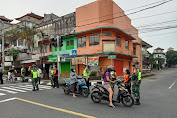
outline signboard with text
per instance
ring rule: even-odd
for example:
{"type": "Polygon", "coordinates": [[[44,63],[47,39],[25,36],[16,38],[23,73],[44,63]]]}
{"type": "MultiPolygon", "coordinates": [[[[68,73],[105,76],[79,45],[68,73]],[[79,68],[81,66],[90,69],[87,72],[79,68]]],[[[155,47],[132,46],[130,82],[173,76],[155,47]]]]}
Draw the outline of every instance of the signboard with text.
{"type": "Polygon", "coordinates": [[[74,57],[76,58],[72,58],[72,65],[83,64],[87,63],[86,62],[86,58],[84,57],[74,57]]]}
{"type": "Polygon", "coordinates": [[[88,65],[91,66],[98,66],[99,64],[99,57],[88,57],[88,65]]]}

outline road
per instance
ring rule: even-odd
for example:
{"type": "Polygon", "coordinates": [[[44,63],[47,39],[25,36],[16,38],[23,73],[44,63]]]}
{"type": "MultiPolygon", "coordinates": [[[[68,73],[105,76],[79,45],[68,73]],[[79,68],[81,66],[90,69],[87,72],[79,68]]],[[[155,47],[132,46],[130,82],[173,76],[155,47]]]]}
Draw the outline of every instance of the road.
{"type": "Polygon", "coordinates": [[[97,117],[98,118],[177,118],[177,69],[169,69],[171,70],[162,71],[158,72],[156,76],[151,77],[143,79],[141,86],[141,106],[134,106],[130,108],[125,107],[121,104],[116,104],[116,108],[112,108],[108,107],[108,102],[104,101],[98,104],[92,102],[90,96],[88,98],[84,98],[78,95],[77,98],[73,98],[72,95],[64,95],[62,88],[54,89],[49,86],[40,86],[40,90],[35,92],[31,91],[31,86],[27,83],[14,83],[16,84],[7,83],[3,85],[0,85],[0,118],[77,118],[81,117],[93,118],[97,117]],[[9,93],[10,90],[13,93],[9,93]]]}

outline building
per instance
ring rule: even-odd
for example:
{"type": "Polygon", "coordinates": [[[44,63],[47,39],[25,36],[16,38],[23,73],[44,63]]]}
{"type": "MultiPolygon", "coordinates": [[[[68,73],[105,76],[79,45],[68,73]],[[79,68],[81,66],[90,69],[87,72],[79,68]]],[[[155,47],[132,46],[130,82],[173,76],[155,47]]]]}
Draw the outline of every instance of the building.
{"type": "Polygon", "coordinates": [[[0,16],[0,31],[12,25],[11,22],[14,20],[9,19],[4,16],[0,16]]]}
{"type": "Polygon", "coordinates": [[[164,62],[162,62],[158,60],[157,59],[157,64],[161,64],[159,65],[163,67],[160,68],[164,68],[166,64],[166,56],[164,52],[162,51],[165,50],[159,47],[155,49],[154,49],[153,53],[153,57],[156,59],[160,58],[164,59],[164,62]]]}
{"type": "Polygon", "coordinates": [[[154,47],[152,46],[146,42],[144,41],[142,41],[142,53],[143,65],[143,69],[142,67],[143,72],[150,72],[152,68],[152,59],[151,61],[150,56],[147,51],[148,49],[154,47]]]}
{"type": "Polygon", "coordinates": [[[175,49],[171,47],[167,49],[169,50],[167,51],[173,50],[175,49]]]}
{"type": "Polygon", "coordinates": [[[138,30],[131,25],[131,20],[126,16],[124,12],[116,3],[111,0],[98,0],[92,3],[76,8],[76,32],[78,48],[77,49],[77,57],[72,59],[72,64],[76,66],[76,72],[81,75],[83,71],[83,64],[91,65],[90,66],[91,71],[95,71],[98,73],[104,72],[108,65],[113,65],[115,68],[118,76],[122,76],[125,69],[129,69],[132,70],[132,61],[136,61],[140,62],[140,68],[142,68],[142,40],[138,36],[138,30]],[[133,48],[136,53],[133,54],[133,48]],[[125,17],[117,18],[121,16],[125,17]]]}

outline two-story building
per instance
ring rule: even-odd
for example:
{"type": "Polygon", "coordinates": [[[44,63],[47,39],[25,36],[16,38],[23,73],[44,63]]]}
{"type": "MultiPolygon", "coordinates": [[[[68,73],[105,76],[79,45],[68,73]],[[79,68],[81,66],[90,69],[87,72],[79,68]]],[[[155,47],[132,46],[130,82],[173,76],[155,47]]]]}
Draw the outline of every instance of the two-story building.
{"type": "Polygon", "coordinates": [[[104,72],[108,65],[113,65],[115,68],[118,76],[122,76],[125,69],[129,69],[132,70],[133,61],[140,61],[140,67],[142,67],[142,51],[141,47],[142,43],[141,39],[138,36],[138,30],[131,25],[131,20],[126,16],[124,12],[116,3],[111,0],[98,0],[91,3],[80,7],[76,9],[76,25],[77,47],[77,57],[72,59],[72,64],[76,64],[76,72],[81,75],[83,71],[83,64],[89,65],[95,58],[95,62],[98,61],[98,64],[93,65],[92,63],[90,67],[91,71],[104,72]],[[133,55],[133,49],[136,50],[136,55],[133,55]],[[123,15],[125,17],[119,17],[123,15]]]}
{"type": "MultiPolygon", "coordinates": [[[[156,60],[156,58],[160,58],[164,59],[164,63],[162,63],[162,67],[165,67],[166,61],[166,54],[162,51],[165,50],[159,47],[155,49],[154,48],[153,55],[153,56],[156,60]]],[[[157,60],[157,65],[159,63],[157,60]]]]}

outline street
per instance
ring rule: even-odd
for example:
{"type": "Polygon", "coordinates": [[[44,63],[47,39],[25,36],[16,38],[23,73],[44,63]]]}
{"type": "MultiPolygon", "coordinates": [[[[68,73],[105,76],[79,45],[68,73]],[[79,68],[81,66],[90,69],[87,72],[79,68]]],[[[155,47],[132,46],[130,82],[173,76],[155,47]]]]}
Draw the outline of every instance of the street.
{"type": "Polygon", "coordinates": [[[165,70],[158,72],[156,76],[151,76],[153,77],[146,78],[142,81],[141,88],[141,106],[134,106],[130,108],[125,107],[121,104],[115,104],[115,108],[108,107],[108,102],[104,101],[98,104],[92,102],[90,95],[88,98],[84,98],[78,95],[77,98],[73,98],[71,94],[69,95],[65,95],[61,87],[58,89],[54,89],[49,86],[40,85],[40,90],[35,92],[31,91],[31,85],[27,83],[14,83],[16,84],[8,83],[0,86],[0,118],[60,118],[76,118],[80,117],[95,118],[93,117],[102,118],[109,118],[107,117],[114,118],[114,117],[127,118],[176,118],[177,116],[177,107],[176,109],[177,102],[176,97],[177,99],[177,82],[176,84],[177,69],[168,69],[170,70],[165,70]]]}

